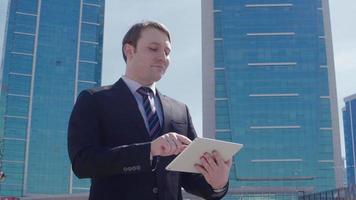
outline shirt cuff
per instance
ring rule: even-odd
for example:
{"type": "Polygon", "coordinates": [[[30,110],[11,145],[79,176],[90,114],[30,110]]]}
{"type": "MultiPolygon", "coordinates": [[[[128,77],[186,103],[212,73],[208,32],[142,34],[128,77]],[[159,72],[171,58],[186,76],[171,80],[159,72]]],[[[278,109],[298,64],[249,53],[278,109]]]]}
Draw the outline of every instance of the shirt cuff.
{"type": "Polygon", "coordinates": [[[212,189],[215,193],[219,193],[222,192],[226,190],[228,186],[228,182],[223,188],[213,189],[212,189]]]}

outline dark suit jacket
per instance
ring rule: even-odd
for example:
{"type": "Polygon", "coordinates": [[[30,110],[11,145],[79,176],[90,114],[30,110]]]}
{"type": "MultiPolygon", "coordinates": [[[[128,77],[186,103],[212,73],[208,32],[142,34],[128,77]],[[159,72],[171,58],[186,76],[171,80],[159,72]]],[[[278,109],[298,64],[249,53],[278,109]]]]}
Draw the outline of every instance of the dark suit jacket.
{"type": "MultiPolygon", "coordinates": [[[[113,85],[86,90],[80,93],[71,115],[68,131],[68,149],[73,171],[80,178],[91,178],[90,199],[103,200],[109,199],[132,200],[178,200],[182,200],[181,186],[188,192],[207,199],[221,199],[228,190],[218,193],[214,193],[211,188],[200,174],[185,173],[166,171],[165,168],[175,156],[159,157],[155,169],[152,169],[150,158],[150,139],[136,101],[126,84],[121,79],[113,85]]],[[[196,135],[187,106],[159,93],[158,94],[162,105],[163,117],[163,123],[161,135],[170,132],[176,132],[194,140],[196,135]]]]}

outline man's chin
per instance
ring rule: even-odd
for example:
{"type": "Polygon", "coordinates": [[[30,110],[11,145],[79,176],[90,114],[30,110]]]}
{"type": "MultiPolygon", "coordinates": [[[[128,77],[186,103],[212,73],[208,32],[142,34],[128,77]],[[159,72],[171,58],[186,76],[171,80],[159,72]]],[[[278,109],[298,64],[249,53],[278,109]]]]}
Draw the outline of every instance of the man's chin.
{"type": "Polygon", "coordinates": [[[162,75],[155,75],[155,76],[148,78],[145,79],[146,84],[150,84],[149,85],[159,81],[164,76],[162,75]]]}
{"type": "Polygon", "coordinates": [[[155,77],[155,81],[153,82],[158,82],[160,80],[162,80],[160,79],[164,76],[162,75],[160,76],[155,77]]]}

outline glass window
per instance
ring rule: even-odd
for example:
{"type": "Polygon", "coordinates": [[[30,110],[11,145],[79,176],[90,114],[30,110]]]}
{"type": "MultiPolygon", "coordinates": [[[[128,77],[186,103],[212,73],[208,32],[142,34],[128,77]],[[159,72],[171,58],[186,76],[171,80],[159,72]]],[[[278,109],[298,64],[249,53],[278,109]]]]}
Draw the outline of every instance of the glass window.
{"type": "Polygon", "coordinates": [[[83,3],[87,3],[96,4],[102,4],[104,0],[83,0],[83,3]]]}
{"type": "Polygon", "coordinates": [[[95,6],[83,5],[82,17],[82,21],[95,23],[99,23],[99,19],[100,7],[95,6]]]}
{"type": "Polygon", "coordinates": [[[21,12],[33,14],[36,14],[37,12],[37,2],[39,1],[35,0],[15,0],[14,2],[16,6],[16,11],[21,12]]]}
{"type": "Polygon", "coordinates": [[[221,12],[215,12],[214,15],[214,33],[215,31],[214,37],[216,38],[220,38],[222,37],[222,33],[221,28],[222,28],[221,21],[221,12]]]}
{"type": "Polygon", "coordinates": [[[91,81],[98,82],[98,76],[100,76],[100,70],[98,66],[98,64],[86,63],[80,63],[79,68],[79,80],[91,81]]]}
{"type": "Polygon", "coordinates": [[[13,51],[17,52],[26,53],[33,53],[34,43],[34,36],[28,35],[18,34],[14,34],[13,41],[13,51]]]}
{"type": "MultiPolygon", "coordinates": [[[[23,181],[17,181],[16,184],[2,184],[1,187],[1,192],[2,196],[22,196],[22,191],[23,189],[22,184],[21,182],[23,181]]],[[[12,174],[8,173],[10,174],[5,174],[7,175],[6,179],[7,183],[9,179],[12,180],[10,179],[16,178],[17,180],[19,179],[15,177],[18,176],[22,175],[20,174],[12,174]]],[[[8,164],[4,164],[3,168],[5,172],[7,171],[5,168],[7,165],[8,164]]],[[[22,168],[24,167],[22,166],[21,166],[22,168]]],[[[10,166],[9,168],[11,168],[10,166]]]]}
{"type": "Polygon", "coordinates": [[[5,137],[14,138],[24,139],[26,138],[27,124],[27,119],[26,119],[8,117],[6,118],[5,119],[5,137]]]}
{"type": "Polygon", "coordinates": [[[213,1],[214,3],[214,9],[219,10],[221,10],[223,7],[223,0],[215,0],[213,1]]]}
{"type": "Polygon", "coordinates": [[[87,83],[83,82],[79,82],[78,85],[78,92],[79,90],[78,94],[81,92],[79,91],[84,91],[82,90],[88,89],[99,86],[99,84],[87,83]]]}
{"type": "MultiPolygon", "coordinates": [[[[75,176],[73,178],[73,187],[80,188],[88,188],[84,190],[88,190],[90,188],[91,182],[90,184],[90,179],[80,179],[75,176]]],[[[87,191],[79,190],[78,193],[79,191],[84,192],[89,192],[87,191]]]]}
{"type": "Polygon", "coordinates": [[[24,15],[20,14],[16,14],[15,17],[15,31],[18,32],[22,32],[27,33],[34,34],[36,30],[36,19],[38,19],[34,16],[24,15]]]}
{"type": "Polygon", "coordinates": [[[82,43],[81,42],[80,51],[80,60],[95,61],[97,61],[98,51],[98,46],[94,44],[82,43]]]}
{"type": "Polygon", "coordinates": [[[16,54],[11,54],[10,61],[10,72],[25,74],[32,74],[32,66],[33,58],[32,56],[16,54]]]}
{"type": "Polygon", "coordinates": [[[6,113],[6,114],[12,116],[22,116],[26,117],[28,116],[29,104],[29,98],[27,97],[21,97],[9,95],[7,96],[6,113]]]}
{"type": "Polygon", "coordinates": [[[216,139],[227,141],[232,141],[232,137],[231,132],[227,131],[225,132],[216,132],[216,139]]]}
{"type": "Polygon", "coordinates": [[[23,76],[19,75],[9,74],[8,93],[13,94],[24,95],[28,95],[29,97],[30,93],[31,77],[27,76],[23,76]]]}
{"type": "Polygon", "coordinates": [[[100,26],[89,24],[82,23],[81,38],[81,40],[88,41],[90,41],[95,42],[99,40],[98,35],[99,37],[99,30],[100,26]]]}
{"type": "Polygon", "coordinates": [[[11,140],[5,140],[3,141],[4,149],[4,153],[3,158],[4,160],[15,161],[22,161],[24,160],[25,150],[25,141],[11,140]]]}
{"type": "Polygon", "coordinates": [[[225,71],[223,70],[216,70],[215,73],[215,97],[220,98],[228,97],[227,96],[226,92],[225,77],[225,71]]]}
{"type": "Polygon", "coordinates": [[[215,41],[215,67],[222,67],[224,66],[223,49],[223,42],[222,40],[219,40],[215,41]]]}
{"type": "Polygon", "coordinates": [[[227,101],[214,101],[216,102],[215,104],[216,122],[216,129],[228,129],[230,128],[229,121],[229,111],[227,101]]]}

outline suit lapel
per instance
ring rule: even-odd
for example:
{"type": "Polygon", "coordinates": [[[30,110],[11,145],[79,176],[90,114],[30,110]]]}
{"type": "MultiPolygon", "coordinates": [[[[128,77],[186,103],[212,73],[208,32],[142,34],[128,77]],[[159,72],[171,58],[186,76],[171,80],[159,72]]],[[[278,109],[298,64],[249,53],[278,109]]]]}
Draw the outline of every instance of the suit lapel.
{"type": "Polygon", "coordinates": [[[164,95],[157,91],[159,99],[161,103],[161,108],[163,115],[163,123],[161,135],[169,132],[170,128],[171,114],[171,105],[168,98],[164,95]]]}
{"type": "MultiPolygon", "coordinates": [[[[144,137],[145,142],[150,140],[150,138],[144,120],[139,109],[135,98],[128,87],[121,78],[113,85],[113,90],[117,99],[118,105],[123,109],[126,116],[129,120],[131,122],[138,128],[136,132],[132,134],[140,133],[139,136],[144,137]]],[[[163,114],[162,131],[157,137],[169,132],[172,113],[172,110],[170,100],[164,95],[158,91],[157,92],[159,101],[160,99],[162,114],[163,114]]]]}
{"type": "Polygon", "coordinates": [[[118,104],[120,107],[124,112],[126,118],[129,119],[130,123],[134,124],[138,128],[131,134],[137,134],[137,137],[144,137],[145,142],[150,140],[144,121],[144,120],[138,107],[137,102],[130,90],[121,78],[114,84],[113,90],[116,94],[114,95],[118,98],[117,99],[118,104]]]}

